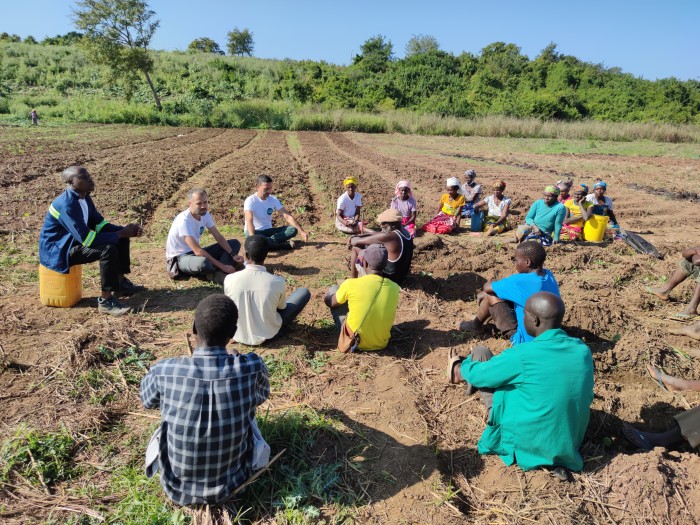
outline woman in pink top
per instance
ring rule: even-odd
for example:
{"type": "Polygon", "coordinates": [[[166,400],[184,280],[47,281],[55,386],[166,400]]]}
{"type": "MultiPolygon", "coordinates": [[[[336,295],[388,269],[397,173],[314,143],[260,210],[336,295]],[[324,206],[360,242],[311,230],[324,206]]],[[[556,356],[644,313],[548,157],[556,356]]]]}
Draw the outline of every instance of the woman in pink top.
{"type": "Polygon", "coordinates": [[[410,234],[412,238],[415,237],[415,224],[417,213],[417,204],[412,191],[409,181],[400,181],[397,185],[395,191],[395,197],[391,200],[390,208],[398,210],[402,216],[402,225],[410,234]]]}

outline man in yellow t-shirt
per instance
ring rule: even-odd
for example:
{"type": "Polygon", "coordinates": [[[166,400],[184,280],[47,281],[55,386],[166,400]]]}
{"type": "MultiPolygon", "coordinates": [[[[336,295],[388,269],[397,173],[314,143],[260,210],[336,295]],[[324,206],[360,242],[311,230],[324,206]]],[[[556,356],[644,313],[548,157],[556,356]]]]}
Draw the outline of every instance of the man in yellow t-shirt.
{"type": "Polygon", "coordinates": [[[347,323],[348,328],[354,332],[359,330],[360,336],[359,350],[380,350],[386,347],[390,338],[390,331],[394,321],[398,303],[400,287],[392,281],[381,276],[388,260],[388,252],[383,245],[375,244],[365,248],[363,255],[363,262],[367,276],[345,280],[340,286],[331,286],[323,301],[330,307],[338,332],[342,329],[343,323],[347,323]]]}

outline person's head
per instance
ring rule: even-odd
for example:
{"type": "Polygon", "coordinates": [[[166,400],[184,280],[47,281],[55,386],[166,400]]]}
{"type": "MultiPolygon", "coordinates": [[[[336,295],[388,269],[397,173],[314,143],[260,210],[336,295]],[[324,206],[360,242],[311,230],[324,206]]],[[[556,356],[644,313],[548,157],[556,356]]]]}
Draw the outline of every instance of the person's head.
{"type": "Polygon", "coordinates": [[[556,186],[550,185],[545,187],[543,195],[543,199],[548,206],[551,206],[556,203],[559,195],[560,191],[556,186]]]}
{"type": "Polygon", "coordinates": [[[467,184],[472,185],[474,184],[474,181],[477,175],[475,170],[468,170],[464,172],[466,179],[467,184]]]}
{"type": "Polygon", "coordinates": [[[269,175],[261,174],[257,179],[257,188],[256,193],[260,199],[265,200],[271,195],[272,187],[272,179],[269,175]]]}
{"type": "Polygon", "coordinates": [[[401,227],[402,223],[402,213],[395,209],[387,209],[377,216],[377,221],[380,225],[381,230],[385,232],[397,230],[401,227]]]}
{"type": "Polygon", "coordinates": [[[84,196],[94,191],[95,187],[95,184],[88,171],[85,167],[75,165],[67,168],[61,173],[61,178],[64,183],[70,186],[75,191],[81,195],[84,196]]]}
{"type": "Polygon", "coordinates": [[[546,251],[539,242],[533,241],[525,241],[517,246],[513,259],[517,273],[527,273],[539,270],[543,267],[546,257],[546,251]]]}
{"type": "Polygon", "coordinates": [[[358,182],[357,178],[353,177],[347,177],[343,183],[346,192],[351,199],[353,199],[357,190],[358,182]]]}
{"type": "Polygon", "coordinates": [[[606,192],[607,188],[607,183],[603,181],[599,181],[594,184],[594,188],[593,192],[597,198],[602,198],[606,192]]]}
{"type": "Polygon", "coordinates": [[[494,193],[494,195],[499,199],[503,198],[503,193],[506,187],[506,185],[505,181],[501,180],[496,180],[492,185],[492,189],[494,193]]]}
{"type": "Polygon", "coordinates": [[[524,324],[526,331],[530,336],[535,337],[551,329],[560,328],[562,323],[565,311],[565,307],[563,302],[560,297],[552,293],[544,291],[533,294],[527,301],[524,310],[524,324]]]}
{"type": "Polygon", "coordinates": [[[404,201],[408,200],[412,195],[411,185],[409,181],[404,180],[398,182],[395,191],[395,195],[404,201]]]}
{"type": "Polygon", "coordinates": [[[385,268],[388,261],[388,253],[386,248],[380,244],[372,244],[363,250],[362,256],[367,274],[381,274],[385,268]]]}
{"type": "Polygon", "coordinates": [[[263,265],[269,251],[267,240],[264,236],[255,234],[246,238],[244,244],[245,253],[246,259],[254,264],[263,265]]]}
{"type": "Polygon", "coordinates": [[[569,197],[569,195],[571,186],[568,181],[559,181],[556,186],[560,193],[558,198],[565,199],[569,197]]]}
{"type": "Polygon", "coordinates": [[[211,295],[200,301],[195,310],[193,326],[193,331],[197,340],[197,346],[226,346],[235,334],[238,320],[238,311],[234,302],[227,296],[219,293],[211,295]]]}
{"type": "Polygon", "coordinates": [[[579,184],[579,185],[574,188],[574,200],[579,201],[587,196],[589,190],[587,185],[582,183],[579,184]]]}
{"type": "Polygon", "coordinates": [[[460,184],[459,179],[455,177],[450,177],[452,178],[447,179],[446,184],[449,196],[453,199],[457,198],[460,188],[460,184]]]}
{"type": "Polygon", "coordinates": [[[193,188],[188,193],[188,208],[191,215],[198,219],[204,216],[208,213],[208,193],[202,188],[193,188]]]}

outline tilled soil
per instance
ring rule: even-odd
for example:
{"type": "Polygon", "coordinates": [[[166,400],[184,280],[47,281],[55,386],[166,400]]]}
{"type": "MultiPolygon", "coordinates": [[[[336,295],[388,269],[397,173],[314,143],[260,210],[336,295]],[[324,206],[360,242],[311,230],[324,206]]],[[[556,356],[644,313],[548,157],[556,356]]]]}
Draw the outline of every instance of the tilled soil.
{"type": "MultiPolygon", "coordinates": [[[[698,244],[699,205],[690,198],[678,198],[677,191],[699,192],[700,160],[677,157],[513,153],[493,152],[480,140],[433,137],[231,130],[174,130],[141,143],[129,139],[129,128],[118,127],[113,142],[102,139],[41,153],[2,157],[3,193],[0,235],[3,251],[0,315],[2,439],[12,435],[21,423],[49,429],[65,426],[79,433],[100,429],[109,433],[117,422],[128,428],[114,444],[117,456],[137,457],[143,453],[124,444],[145,426],[134,386],[123,374],[126,399],[99,404],[64,378],[100,363],[118,376],[121,372],[102,360],[101,345],[147,348],[158,358],[181,354],[195,304],[217,288],[194,281],[173,284],[164,274],[163,236],[172,217],[185,207],[187,190],[198,185],[208,189],[215,223],[241,231],[243,199],[254,191],[256,175],[267,173],[274,177],[275,193],[313,237],[295,252],[271,254],[267,267],[285,277],[290,288],[307,285],[314,296],[292,331],[284,337],[255,350],[264,355],[280,355],[294,364],[297,373],[273,391],[270,406],[305,405],[331,413],[363,440],[366,452],[358,489],[366,504],[356,510],[359,523],[524,523],[695,523],[700,511],[700,473],[697,453],[684,446],[677,451],[637,452],[621,438],[621,422],[639,423],[643,428],[666,429],[673,414],[698,404],[700,394],[665,393],[648,376],[644,365],[652,360],[674,374],[700,379],[698,342],[667,332],[681,323],[670,318],[690,299],[691,284],[680,285],[666,304],[643,290],[673,272],[682,249],[698,244]],[[508,234],[490,240],[467,232],[440,237],[428,234],[418,237],[411,277],[402,293],[391,343],[382,353],[342,356],[334,353],[335,338],[322,297],[326,289],[347,274],[346,237],[333,231],[332,213],[345,176],[358,176],[368,222],[389,204],[396,181],[408,178],[413,184],[423,223],[435,213],[445,179],[474,167],[486,189],[494,179],[504,179],[519,221],[544,187],[571,172],[577,182],[605,178],[622,226],[643,233],[666,257],[661,261],[638,254],[621,242],[561,244],[548,249],[547,266],[557,278],[567,309],[565,329],[589,343],[596,367],[596,386],[591,421],[583,447],[585,469],[566,484],[541,471],[526,472],[475,452],[486,415],[477,395],[467,398],[462,387],[447,385],[444,368],[450,347],[465,355],[476,341],[501,352],[509,342],[491,334],[473,336],[453,330],[458,321],[474,315],[476,294],[486,279],[502,278],[513,272],[508,234]],[[133,247],[134,279],[149,289],[127,301],[141,312],[120,320],[95,316],[94,302],[100,284],[95,268],[85,270],[83,302],[68,310],[39,307],[35,274],[36,238],[49,202],[62,190],[56,174],[75,162],[84,162],[96,180],[96,205],[114,222],[142,220],[148,234],[133,247]],[[33,165],[31,177],[12,174],[33,165]],[[309,359],[322,360],[323,366],[308,366],[309,359]],[[457,493],[444,501],[447,486],[457,493]]],[[[335,454],[356,461],[354,449],[337,450],[335,454]]],[[[101,460],[86,453],[78,459],[99,464],[101,460]]],[[[47,509],[32,512],[37,521],[47,516],[47,509]]],[[[2,496],[11,509],[19,503],[2,496]]]]}

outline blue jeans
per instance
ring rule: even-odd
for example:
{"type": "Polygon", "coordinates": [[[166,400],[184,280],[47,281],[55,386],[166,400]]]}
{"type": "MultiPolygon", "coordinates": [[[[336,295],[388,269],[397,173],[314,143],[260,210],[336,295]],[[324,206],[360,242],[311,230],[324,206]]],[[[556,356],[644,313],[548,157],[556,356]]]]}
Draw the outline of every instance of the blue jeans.
{"type": "MultiPolygon", "coordinates": [[[[291,226],[282,227],[279,227],[262,230],[256,230],[254,234],[265,236],[267,239],[268,248],[272,250],[292,249],[288,241],[297,235],[297,229],[291,226]]],[[[248,237],[247,228],[245,236],[248,237]]]]}
{"type": "MultiPolygon", "coordinates": [[[[197,256],[191,252],[178,256],[178,266],[181,273],[189,275],[199,276],[203,276],[207,274],[213,274],[219,270],[209,260],[202,256],[197,256]]],[[[209,254],[220,262],[225,265],[233,265],[232,257],[217,243],[203,248],[209,254]]],[[[237,255],[240,250],[241,245],[238,240],[233,239],[227,241],[232,250],[232,255],[237,255]]]]}

